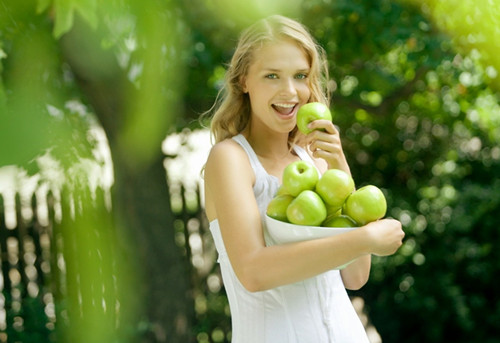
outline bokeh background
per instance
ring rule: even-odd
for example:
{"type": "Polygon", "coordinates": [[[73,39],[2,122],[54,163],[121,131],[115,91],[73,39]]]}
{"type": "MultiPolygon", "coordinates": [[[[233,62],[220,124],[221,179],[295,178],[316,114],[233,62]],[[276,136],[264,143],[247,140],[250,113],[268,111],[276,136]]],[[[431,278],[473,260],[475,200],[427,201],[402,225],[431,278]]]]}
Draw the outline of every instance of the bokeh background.
{"type": "Polygon", "coordinates": [[[407,237],[396,255],[374,259],[370,280],[362,290],[350,293],[372,331],[373,342],[500,342],[500,294],[496,285],[500,268],[500,74],[500,2],[496,0],[281,0],[277,1],[201,0],[0,0],[0,342],[230,342],[230,313],[216,262],[215,251],[203,212],[201,169],[211,145],[209,135],[200,117],[214,102],[240,30],[260,17],[280,13],[302,21],[327,52],[330,64],[333,120],[340,128],[344,147],[357,187],[370,183],[382,188],[388,199],[388,215],[401,220],[407,237]]]}

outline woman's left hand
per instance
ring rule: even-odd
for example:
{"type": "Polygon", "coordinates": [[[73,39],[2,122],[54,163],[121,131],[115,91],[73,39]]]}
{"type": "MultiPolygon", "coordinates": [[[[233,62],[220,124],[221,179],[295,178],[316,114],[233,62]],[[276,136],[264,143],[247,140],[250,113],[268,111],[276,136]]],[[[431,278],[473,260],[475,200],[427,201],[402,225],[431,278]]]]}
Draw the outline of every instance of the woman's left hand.
{"type": "Polygon", "coordinates": [[[314,130],[306,136],[310,151],[315,158],[323,158],[327,163],[329,169],[340,169],[345,171],[350,174],[349,167],[343,151],[339,132],[335,125],[330,120],[315,120],[309,124],[309,128],[314,130]]]}

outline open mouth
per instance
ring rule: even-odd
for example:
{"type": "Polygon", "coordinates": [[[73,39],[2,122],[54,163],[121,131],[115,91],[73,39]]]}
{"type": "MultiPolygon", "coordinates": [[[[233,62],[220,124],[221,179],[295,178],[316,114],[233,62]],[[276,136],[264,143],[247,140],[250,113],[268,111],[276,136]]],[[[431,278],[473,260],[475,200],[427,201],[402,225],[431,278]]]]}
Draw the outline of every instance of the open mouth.
{"type": "Polygon", "coordinates": [[[281,115],[284,116],[290,116],[295,113],[294,112],[297,106],[297,103],[275,103],[277,104],[272,104],[273,109],[281,115]]]}

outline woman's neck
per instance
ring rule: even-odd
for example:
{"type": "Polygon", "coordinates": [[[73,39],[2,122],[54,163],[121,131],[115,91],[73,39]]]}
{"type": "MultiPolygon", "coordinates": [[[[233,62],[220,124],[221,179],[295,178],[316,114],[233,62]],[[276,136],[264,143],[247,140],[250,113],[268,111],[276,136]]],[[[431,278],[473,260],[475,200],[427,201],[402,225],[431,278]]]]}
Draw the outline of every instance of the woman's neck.
{"type": "Polygon", "coordinates": [[[288,157],[291,151],[288,141],[288,133],[279,134],[266,132],[261,130],[252,130],[248,128],[241,133],[243,134],[252,147],[255,153],[259,156],[268,159],[282,159],[288,157]]]}

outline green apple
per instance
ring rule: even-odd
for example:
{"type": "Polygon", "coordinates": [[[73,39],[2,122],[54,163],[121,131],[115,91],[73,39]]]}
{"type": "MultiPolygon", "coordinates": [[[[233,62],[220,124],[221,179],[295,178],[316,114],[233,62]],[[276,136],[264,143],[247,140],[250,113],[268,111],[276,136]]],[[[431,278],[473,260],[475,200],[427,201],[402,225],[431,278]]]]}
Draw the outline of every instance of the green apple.
{"type": "Polygon", "coordinates": [[[329,205],[325,203],[325,205],[327,209],[327,218],[329,217],[338,216],[342,214],[342,208],[341,208],[330,206],[329,205]]]}
{"type": "Polygon", "coordinates": [[[282,178],[282,182],[285,189],[289,194],[295,197],[305,190],[313,190],[315,187],[319,179],[319,174],[316,168],[312,163],[303,160],[299,160],[291,163],[287,165],[283,172],[282,178]]]}
{"type": "Polygon", "coordinates": [[[311,190],[305,190],[298,195],[290,204],[287,209],[287,218],[290,223],[299,225],[318,226],[325,220],[327,213],[326,207],[321,198],[318,194],[311,190]]]}
{"type": "Polygon", "coordinates": [[[304,134],[309,134],[312,130],[307,127],[309,123],[315,120],[323,119],[327,120],[332,121],[332,115],[327,105],[319,102],[312,102],[303,105],[299,109],[297,113],[297,126],[300,131],[304,134]]]}
{"type": "Polygon", "coordinates": [[[353,219],[346,215],[342,215],[333,216],[329,216],[322,224],[323,227],[339,227],[343,228],[350,227],[356,227],[357,225],[356,223],[353,219]]]}
{"type": "Polygon", "coordinates": [[[340,209],[349,195],[355,190],[355,184],[353,178],[347,173],[339,169],[329,169],[320,178],[316,185],[315,190],[321,197],[328,207],[340,209]]]}
{"type": "Polygon", "coordinates": [[[343,214],[348,215],[360,225],[364,225],[370,222],[383,218],[386,215],[387,205],[385,197],[382,191],[377,187],[373,185],[367,185],[353,192],[346,200],[343,207],[343,214]]]}
{"type": "Polygon", "coordinates": [[[289,205],[294,199],[294,197],[288,194],[284,194],[282,195],[278,195],[272,199],[269,203],[267,207],[266,214],[270,217],[279,221],[288,222],[287,215],[287,209],[289,205]]]}
{"type": "Polygon", "coordinates": [[[288,194],[289,196],[289,194],[284,185],[281,185],[278,189],[276,195],[276,196],[280,195],[284,195],[288,194]]]}

